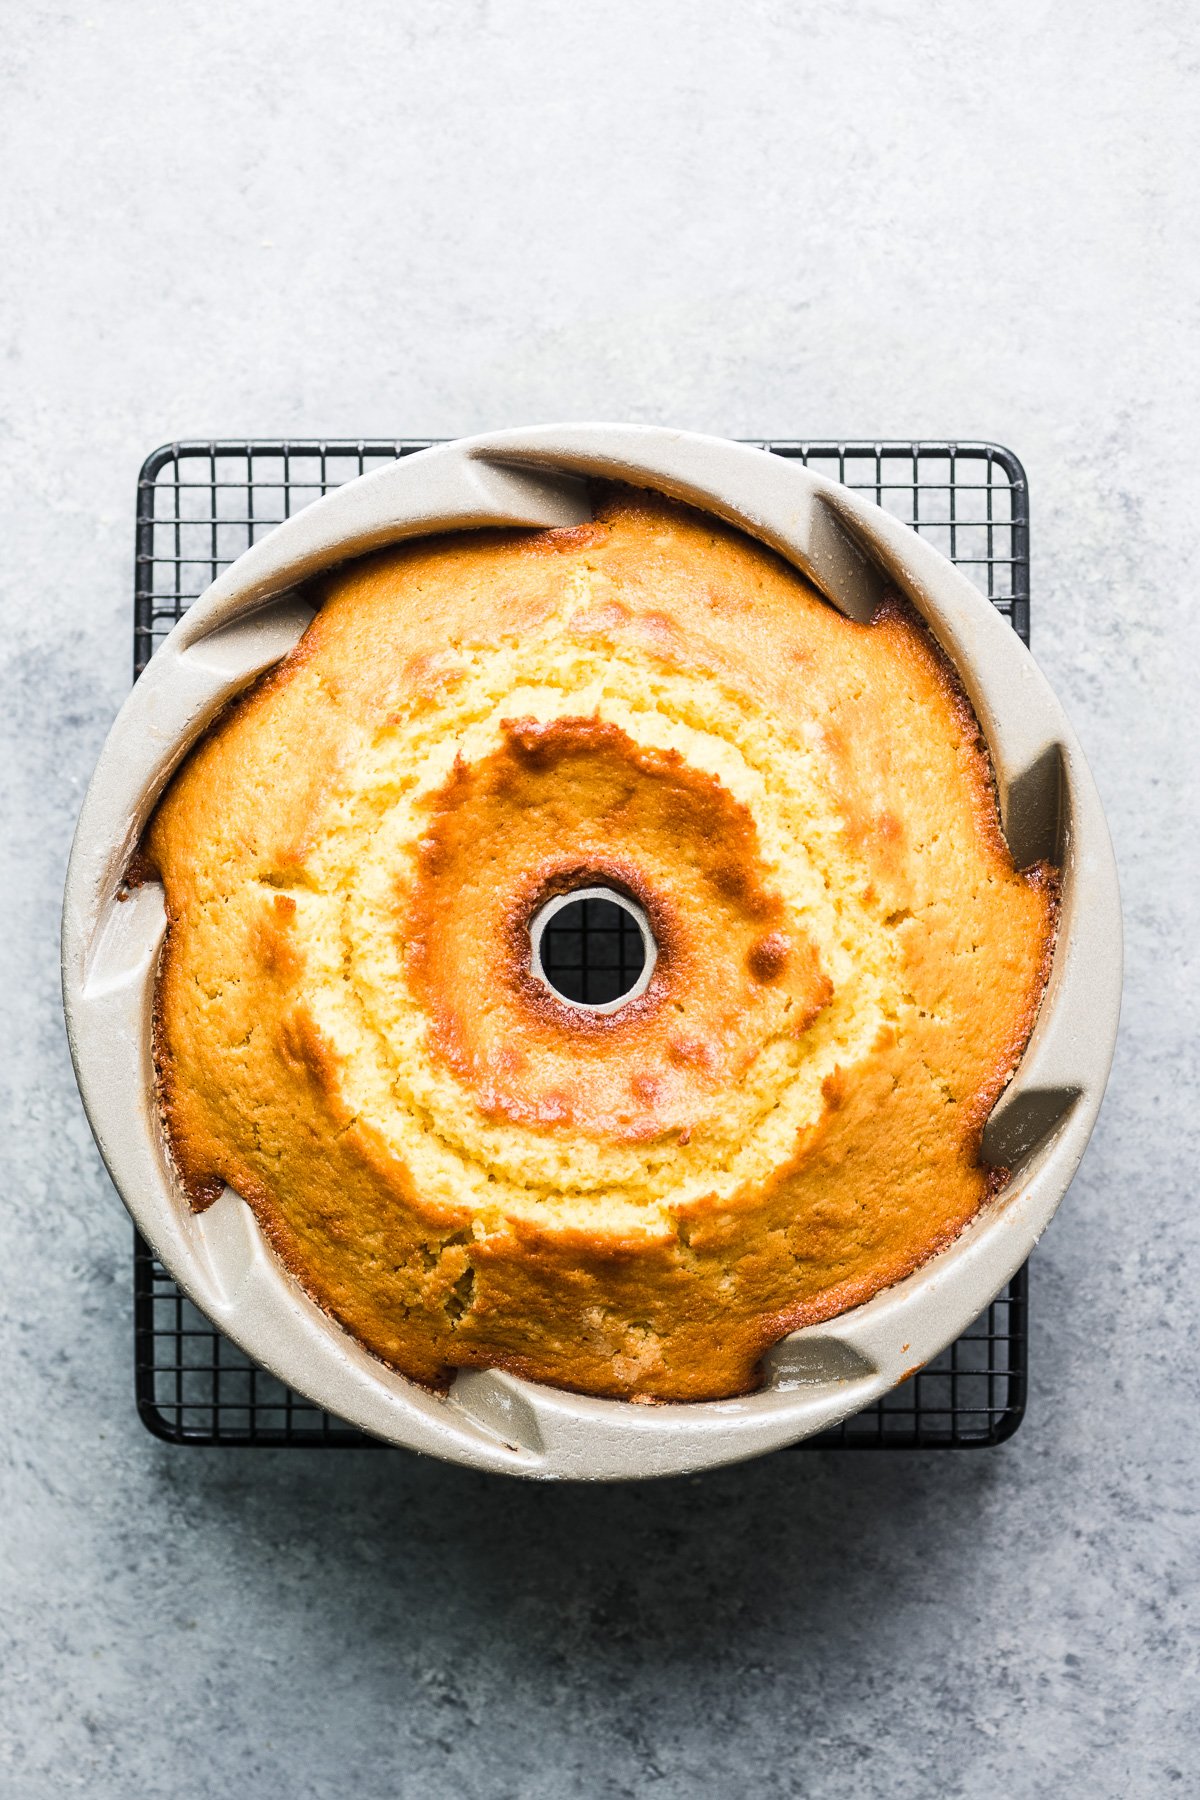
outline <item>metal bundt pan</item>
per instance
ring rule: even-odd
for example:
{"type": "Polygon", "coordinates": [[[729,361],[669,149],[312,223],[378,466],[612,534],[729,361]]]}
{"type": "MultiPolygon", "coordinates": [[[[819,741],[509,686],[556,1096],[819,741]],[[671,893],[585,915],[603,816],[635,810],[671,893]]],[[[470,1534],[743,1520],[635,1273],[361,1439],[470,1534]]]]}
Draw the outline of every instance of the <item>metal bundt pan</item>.
{"type": "Polygon", "coordinates": [[[1121,982],[1121,922],[1115,865],[1099,797],[1077,742],[1054,695],[1015,634],[961,573],[911,530],[838,484],[749,446],[660,428],[574,424],[505,431],[438,446],[350,482],[282,524],[240,557],[179,622],[125,702],[106,742],[80,814],[66,882],[62,950],[65,1015],[80,1091],[103,1159],[134,1221],[182,1289],[244,1352],[323,1408],[387,1441],[483,1469],[543,1478],[629,1479],[695,1471],[764,1453],[811,1435],[874,1400],[941,1351],[977,1317],[1030,1253],[1070,1184],[1097,1116],[1116,1040],[1121,982]],[[730,521],[792,561],[845,614],[865,620],[884,586],[898,587],[922,613],[960,673],[992,749],[1004,829],[1018,866],[1048,855],[1064,872],[1061,921],[1050,980],[1030,1046],[985,1129],[986,1158],[1014,1169],[1010,1184],[945,1251],[865,1305],[785,1338],[767,1355],[761,1391],[722,1402],[649,1406],[580,1397],[494,1371],[461,1372],[442,1398],[387,1370],[310,1301],[272,1257],[246,1204],[230,1189],[203,1215],[191,1213],[166,1156],[153,1090],[150,1011],[165,922],[162,889],[148,884],[119,901],[122,879],[156,800],[178,762],[228,698],[291,649],[312,616],[296,585],[351,556],[424,533],[489,525],[556,527],[588,519],[587,476],[615,477],[661,490],[730,521]]]}

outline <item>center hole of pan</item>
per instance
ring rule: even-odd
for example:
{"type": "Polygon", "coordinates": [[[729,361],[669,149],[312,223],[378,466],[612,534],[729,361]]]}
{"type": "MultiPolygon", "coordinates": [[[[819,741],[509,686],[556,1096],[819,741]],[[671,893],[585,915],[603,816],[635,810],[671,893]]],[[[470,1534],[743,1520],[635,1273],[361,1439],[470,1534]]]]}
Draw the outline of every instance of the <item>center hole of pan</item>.
{"type": "Polygon", "coordinates": [[[530,922],[531,972],[562,1001],[581,1010],[610,1014],[639,996],[647,989],[657,960],[657,946],[645,913],[636,902],[608,887],[586,887],[553,897],[540,908],[530,922]]]}

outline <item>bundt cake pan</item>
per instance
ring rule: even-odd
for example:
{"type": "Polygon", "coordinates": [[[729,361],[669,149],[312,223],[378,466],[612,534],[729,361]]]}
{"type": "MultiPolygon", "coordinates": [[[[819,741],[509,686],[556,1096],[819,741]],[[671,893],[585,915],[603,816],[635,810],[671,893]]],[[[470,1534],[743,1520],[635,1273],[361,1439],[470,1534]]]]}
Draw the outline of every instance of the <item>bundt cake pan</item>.
{"type": "Polygon", "coordinates": [[[100,1151],[128,1210],[166,1268],[199,1308],[250,1356],[320,1406],[384,1440],[479,1468],[541,1478],[625,1479],[667,1475],[726,1464],[797,1442],[871,1402],[935,1356],[976,1318],[1034,1248],[1077,1168],[1099,1109],[1116,1038],[1121,981],[1121,923],[1115,866],[1100,801],[1078,744],[1055,697],[1017,636],[964,576],[909,528],[838,484],[749,446],[660,428],[588,424],[512,430],[440,445],[355,480],[286,521],[241,556],[187,612],[130,694],[109,735],[82,807],[65,889],[62,960],[67,1029],[81,1093],[100,1151]],[[1011,1181],[949,1248],[864,1305],[783,1339],[766,1357],[761,1391],[722,1402],[646,1405],[581,1397],[494,1371],[460,1372],[447,1396],[434,1395],[382,1366],[308,1299],[267,1248],[249,1209],[230,1189],[206,1212],[194,1215],[173,1176],[156,1107],[151,1048],[153,989],[166,920],[160,886],[124,890],[123,879],[153,806],[170,775],[220,706],[294,645],[312,615],[300,584],[335,563],[409,536],[483,526],[563,527],[589,518],[585,477],[610,477],[658,489],[741,527],[791,561],[841,611],[864,620],[885,587],[898,588],[916,605],[960,673],[992,750],[1004,829],[1017,865],[1048,856],[1063,869],[1061,921],[1048,988],[1030,1044],[985,1130],[985,1157],[1013,1169],[1011,1181]]]}

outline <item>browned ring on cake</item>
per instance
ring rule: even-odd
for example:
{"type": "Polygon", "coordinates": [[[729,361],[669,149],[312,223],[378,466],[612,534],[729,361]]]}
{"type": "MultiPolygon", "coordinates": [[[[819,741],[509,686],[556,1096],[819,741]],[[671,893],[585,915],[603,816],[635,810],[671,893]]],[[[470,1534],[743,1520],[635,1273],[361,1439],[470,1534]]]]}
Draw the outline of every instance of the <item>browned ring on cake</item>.
{"type": "Polygon", "coordinates": [[[415,897],[400,926],[415,992],[430,1020],[430,1052],[446,1061],[485,1115],[535,1127],[551,1124],[596,1138],[650,1142],[699,1129],[715,1095],[740,1079],[767,1029],[802,1034],[831,995],[814,946],[797,927],[783,931],[784,903],[762,884],[753,819],[714,779],[687,768],[677,751],[643,751],[611,723],[567,717],[545,724],[504,721],[502,746],[476,766],[459,765],[434,805],[421,850],[415,897]],[[615,1014],[580,1012],[530,973],[530,924],[547,897],[600,884],[625,892],[644,907],[659,950],[654,976],[646,992],[615,1014]]]}
{"type": "Polygon", "coordinates": [[[388,1364],[437,1386],[461,1367],[500,1366],[569,1388],[626,1398],[706,1399],[753,1388],[762,1351],[785,1332],[864,1300],[952,1240],[1004,1177],[980,1164],[981,1127],[1030,1034],[1048,969],[1057,894],[1052,870],[1015,871],[999,830],[987,751],[958,682],[921,622],[897,601],[864,626],[841,617],[773,553],[716,520],[646,493],[599,493],[594,524],[570,531],[463,533],[407,545],[351,564],[324,583],[319,614],[295,653],[225,713],[176,775],[150,826],[145,853],[165,886],[170,927],[157,992],[156,1059],[174,1161],[197,1205],[229,1183],[249,1202],[279,1255],[312,1297],[388,1364]],[[659,952],[646,992],[609,1014],[569,1006],[531,972],[530,923],[549,897],[601,885],[643,908],[659,952]]]}

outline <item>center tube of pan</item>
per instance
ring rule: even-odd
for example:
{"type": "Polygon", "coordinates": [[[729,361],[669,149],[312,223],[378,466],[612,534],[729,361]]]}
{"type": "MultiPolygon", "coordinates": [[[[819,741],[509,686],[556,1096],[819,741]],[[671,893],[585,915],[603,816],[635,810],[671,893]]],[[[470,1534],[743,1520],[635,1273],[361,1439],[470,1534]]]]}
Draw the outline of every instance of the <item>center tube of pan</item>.
{"type": "Polygon", "coordinates": [[[659,951],[646,914],[637,902],[609,887],[593,886],[559,894],[544,903],[530,920],[531,972],[561,1002],[582,1011],[613,1014],[646,991],[654,972],[659,951]]]}

